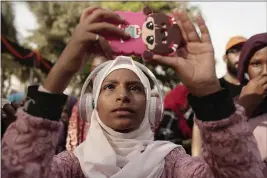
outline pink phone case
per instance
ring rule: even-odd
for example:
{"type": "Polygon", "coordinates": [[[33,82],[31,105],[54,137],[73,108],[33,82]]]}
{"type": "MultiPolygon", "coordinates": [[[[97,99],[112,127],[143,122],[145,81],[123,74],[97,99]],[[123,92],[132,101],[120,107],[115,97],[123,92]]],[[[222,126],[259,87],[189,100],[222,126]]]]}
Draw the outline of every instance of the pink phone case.
{"type": "Polygon", "coordinates": [[[126,22],[125,24],[119,24],[118,27],[128,32],[132,37],[128,40],[124,40],[108,36],[105,38],[110,42],[113,52],[118,55],[133,55],[147,57],[155,54],[172,56],[182,44],[182,37],[180,29],[176,22],[174,18],[162,13],[152,13],[152,10],[150,8],[146,7],[143,12],[128,12],[116,11],[119,15],[125,18],[126,22]]]}

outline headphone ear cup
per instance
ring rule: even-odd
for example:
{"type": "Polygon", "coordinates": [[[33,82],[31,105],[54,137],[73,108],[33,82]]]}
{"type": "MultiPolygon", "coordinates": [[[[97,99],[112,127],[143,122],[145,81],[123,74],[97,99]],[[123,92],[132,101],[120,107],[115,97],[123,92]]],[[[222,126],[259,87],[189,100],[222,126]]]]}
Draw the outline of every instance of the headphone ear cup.
{"type": "Polygon", "coordinates": [[[93,103],[93,98],[91,94],[90,93],[86,93],[81,99],[79,105],[79,110],[80,118],[85,121],[88,122],[90,122],[91,116],[94,108],[93,103]]]}
{"type": "Polygon", "coordinates": [[[162,106],[163,108],[160,98],[157,96],[151,96],[151,100],[149,108],[150,108],[149,114],[148,118],[149,116],[149,121],[153,130],[158,126],[162,119],[162,106]]]}

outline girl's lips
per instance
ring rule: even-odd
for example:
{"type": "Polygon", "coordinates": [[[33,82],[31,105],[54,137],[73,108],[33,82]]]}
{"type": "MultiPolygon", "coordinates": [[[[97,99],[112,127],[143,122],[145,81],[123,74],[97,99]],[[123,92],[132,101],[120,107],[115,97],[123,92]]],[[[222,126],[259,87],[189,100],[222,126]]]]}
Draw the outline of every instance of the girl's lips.
{"type": "Polygon", "coordinates": [[[130,109],[132,108],[124,107],[119,107],[121,108],[117,108],[111,111],[114,112],[115,112],[119,114],[125,115],[126,114],[130,114],[134,113],[134,110],[130,109]]]}

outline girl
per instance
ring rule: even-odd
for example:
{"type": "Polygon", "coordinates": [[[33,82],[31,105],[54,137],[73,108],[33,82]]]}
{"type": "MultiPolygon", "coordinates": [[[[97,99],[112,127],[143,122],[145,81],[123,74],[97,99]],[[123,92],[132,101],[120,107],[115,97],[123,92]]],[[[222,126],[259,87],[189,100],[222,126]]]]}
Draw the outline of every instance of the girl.
{"type": "Polygon", "coordinates": [[[63,106],[66,100],[66,96],[62,94],[71,78],[83,63],[82,59],[90,52],[100,49],[109,57],[110,51],[108,42],[100,34],[104,31],[125,39],[129,37],[124,32],[111,24],[104,22],[108,20],[122,22],[121,18],[113,12],[96,7],[90,7],[82,13],[80,22],[73,34],[72,38],[56,64],[50,72],[42,87],[34,86],[29,87],[24,109],[20,109],[17,114],[18,119],[11,124],[4,136],[2,143],[2,178],[19,177],[72,178],[164,178],[227,178],[232,177],[253,178],[263,178],[264,165],[261,161],[254,138],[248,128],[243,108],[234,104],[227,91],[221,89],[215,74],[215,66],[214,53],[207,27],[201,17],[196,20],[202,34],[201,39],[197,33],[194,26],[184,11],[174,12],[175,17],[183,32],[183,37],[187,43],[186,56],[182,57],[166,57],[155,55],[150,59],[174,68],[182,81],[190,91],[189,101],[197,117],[196,121],[203,134],[204,150],[204,159],[193,158],[186,154],[182,147],[167,141],[155,141],[149,121],[156,118],[148,118],[148,113],[150,102],[150,85],[147,77],[129,57],[117,57],[115,61],[110,61],[96,76],[93,87],[94,108],[91,119],[91,125],[88,131],[86,140],[72,152],[65,152],[55,155],[55,147],[57,142],[59,126],[58,121],[63,106]],[[215,112],[207,112],[211,110],[215,112]]]}

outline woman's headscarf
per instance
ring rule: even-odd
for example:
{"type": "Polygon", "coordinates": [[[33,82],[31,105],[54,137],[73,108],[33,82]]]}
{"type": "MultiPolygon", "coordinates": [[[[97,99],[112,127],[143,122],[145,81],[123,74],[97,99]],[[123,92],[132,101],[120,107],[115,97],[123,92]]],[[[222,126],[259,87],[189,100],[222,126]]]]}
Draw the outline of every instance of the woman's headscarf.
{"type": "Polygon", "coordinates": [[[267,46],[267,33],[260,33],[262,34],[257,34],[248,39],[244,44],[241,51],[238,67],[238,77],[240,82],[244,84],[246,83],[245,77],[245,73],[246,75],[248,69],[249,63],[252,57],[255,53],[257,51],[267,46]]]}
{"type": "Polygon", "coordinates": [[[179,146],[166,141],[154,141],[154,137],[148,117],[151,90],[148,78],[145,75],[134,63],[130,57],[119,56],[114,61],[110,61],[97,75],[94,81],[93,90],[94,106],[97,106],[98,99],[102,83],[107,76],[112,72],[118,69],[127,69],[132,71],[137,75],[144,86],[146,94],[146,111],[145,116],[139,128],[129,133],[119,133],[108,127],[99,119],[97,108],[95,108],[92,114],[90,127],[87,134],[86,140],[73,151],[79,160],[81,167],[86,178],[160,178],[164,169],[165,157],[175,148],[179,146]]]}

